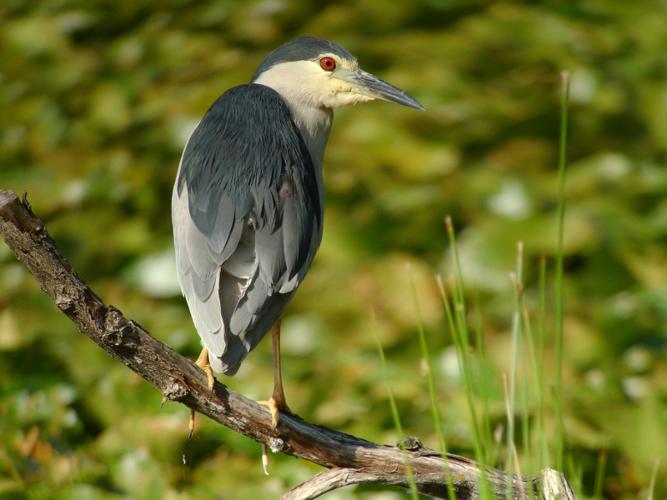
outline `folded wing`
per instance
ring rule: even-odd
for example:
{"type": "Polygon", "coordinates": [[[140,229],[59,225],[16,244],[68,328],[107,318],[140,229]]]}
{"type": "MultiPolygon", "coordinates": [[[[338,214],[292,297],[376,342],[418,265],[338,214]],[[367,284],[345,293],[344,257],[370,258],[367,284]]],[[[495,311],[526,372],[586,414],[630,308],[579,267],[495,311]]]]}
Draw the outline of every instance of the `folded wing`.
{"type": "Polygon", "coordinates": [[[209,352],[211,364],[215,371],[233,375],[249,351],[253,349],[279,316],[306,274],[321,240],[322,228],[322,210],[313,161],[286,104],[276,92],[262,85],[250,84],[230,89],[217,100],[205,115],[191,136],[184,151],[172,198],[172,214],[179,283],[186,299],[197,330],[209,352]]]}

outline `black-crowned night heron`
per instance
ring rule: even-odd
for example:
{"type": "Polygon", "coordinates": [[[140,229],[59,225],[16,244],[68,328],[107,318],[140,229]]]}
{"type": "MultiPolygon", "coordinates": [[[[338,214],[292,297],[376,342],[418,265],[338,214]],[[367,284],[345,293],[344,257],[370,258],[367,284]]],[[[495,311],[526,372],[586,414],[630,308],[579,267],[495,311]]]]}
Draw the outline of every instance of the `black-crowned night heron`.
{"type": "Polygon", "coordinates": [[[334,108],[379,99],[423,110],[419,103],[395,87],[360,69],[355,58],[339,45],[322,39],[307,37],[291,41],[271,52],[258,67],[251,83],[228,89],[208,110],[188,140],[182,156],[172,198],[172,216],[179,283],[204,347],[197,363],[207,374],[210,387],[214,384],[213,372],[234,375],[246,356],[272,327],[274,359],[274,393],[269,403],[273,426],[277,426],[279,411],[288,411],[282,386],[280,366],[280,316],[308,271],[321,241],[323,212],[323,155],[332,122],[334,108]]]}

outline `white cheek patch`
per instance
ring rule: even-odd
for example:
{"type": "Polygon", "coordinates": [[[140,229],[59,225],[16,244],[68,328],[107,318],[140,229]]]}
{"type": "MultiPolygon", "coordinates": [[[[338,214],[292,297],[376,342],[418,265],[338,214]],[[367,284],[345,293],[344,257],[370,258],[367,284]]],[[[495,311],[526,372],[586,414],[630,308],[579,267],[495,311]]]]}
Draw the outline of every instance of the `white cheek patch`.
{"type": "Polygon", "coordinates": [[[307,91],[312,81],[318,79],[322,72],[318,64],[311,61],[294,61],[292,62],[279,63],[260,74],[254,83],[261,84],[272,88],[280,93],[284,90],[299,91],[307,91]]]}
{"type": "Polygon", "coordinates": [[[265,85],[272,88],[282,95],[285,100],[292,106],[310,106],[316,108],[335,108],[373,100],[376,98],[358,93],[352,84],[337,78],[335,73],[324,72],[317,61],[295,61],[277,64],[260,75],[253,83],[265,85]]]}

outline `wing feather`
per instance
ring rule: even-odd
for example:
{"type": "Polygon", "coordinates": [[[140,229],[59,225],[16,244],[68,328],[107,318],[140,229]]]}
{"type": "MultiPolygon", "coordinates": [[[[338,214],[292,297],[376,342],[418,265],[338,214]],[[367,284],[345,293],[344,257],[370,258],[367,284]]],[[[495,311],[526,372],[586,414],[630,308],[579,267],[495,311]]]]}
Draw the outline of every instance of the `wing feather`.
{"type": "Polygon", "coordinates": [[[252,350],[279,316],[307,272],[321,239],[322,205],[312,159],[287,106],[275,91],[261,85],[250,84],[231,89],[221,96],[205,115],[189,139],[182,157],[172,199],[172,212],[179,281],[203,344],[208,348],[213,369],[229,374],[235,373],[248,352],[252,350]]]}

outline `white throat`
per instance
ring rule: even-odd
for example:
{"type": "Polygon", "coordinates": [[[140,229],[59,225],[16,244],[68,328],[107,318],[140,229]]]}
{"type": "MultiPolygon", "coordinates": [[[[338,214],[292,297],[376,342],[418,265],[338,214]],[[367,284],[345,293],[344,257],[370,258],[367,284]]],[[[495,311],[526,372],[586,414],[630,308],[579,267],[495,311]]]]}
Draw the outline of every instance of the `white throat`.
{"type": "Polygon", "coordinates": [[[333,111],[329,109],[299,106],[298,104],[291,103],[285,99],[292,113],[292,117],[299,128],[308,148],[315,166],[317,170],[321,171],[323,166],[323,160],[325,148],[328,140],[333,117],[333,111]]]}

